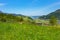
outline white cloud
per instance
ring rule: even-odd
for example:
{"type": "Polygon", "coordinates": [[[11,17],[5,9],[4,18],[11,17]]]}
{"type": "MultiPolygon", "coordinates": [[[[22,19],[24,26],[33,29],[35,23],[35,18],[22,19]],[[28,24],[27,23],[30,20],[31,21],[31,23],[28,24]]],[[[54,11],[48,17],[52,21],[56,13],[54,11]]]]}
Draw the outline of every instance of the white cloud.
{"type": "MultiPolygon", "coordinates": [[[[43,8],[32,9],[28,9],[20,12],[21,14],[30,16],[39,15],[45,15],[51,12],[52,10],[51,11],[52,7],[54,10],[56,6],[60,6],[60,2],[57,2],[52,4],[42,7],[43,8]]],[[[56,9],[57,9],[57,8],[56,7],[56,9]]]]}
{"type": "Polygon", "coordinates": [[[3,3],[0,3],[0,6],[5,6],[7,4],[3,3]]]}
{"type": "Polygon", "coordinates": [[[57,3],[54,3],[44,7],[43,10],[44,10],[56,7],[56,6],[60,6],[60,2],[55,2],[57,3]]]}

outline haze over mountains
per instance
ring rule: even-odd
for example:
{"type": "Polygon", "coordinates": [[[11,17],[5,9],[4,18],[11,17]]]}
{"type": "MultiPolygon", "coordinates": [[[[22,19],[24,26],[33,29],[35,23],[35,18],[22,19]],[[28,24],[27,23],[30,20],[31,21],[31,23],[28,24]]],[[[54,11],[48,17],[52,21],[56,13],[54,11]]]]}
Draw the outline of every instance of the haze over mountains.
{"type": "Polygon", "coordinates": [[[48,19],[52,16],[54,16],[58,19],[60,20],[60,9],[57,9],[57,10],[46,15],[38,16],[32,16],[32,18],[37,19],[35,18],[44,19],[48,19]]]}
{"type": "MultiPolygon", "coordinates": [[[[40,18],[38,19],[48,19],[52,16],[56,16],[56,18],[60,20],[60,9],[57,10],[46,15],[38,16],[29,16],[34,19],[40,18]]],[[[18,14],[13,14],[11,15],[20,16],[24,16],[26,15],[18,14]]],[[[3,13],[1,10],[0,13],[3,13]]],[[[9,14],[9,13],[5,13],[8,14],[9,14]]],[[[12,13],[10,13],[10,14],[11,14],[12,13]]]]}

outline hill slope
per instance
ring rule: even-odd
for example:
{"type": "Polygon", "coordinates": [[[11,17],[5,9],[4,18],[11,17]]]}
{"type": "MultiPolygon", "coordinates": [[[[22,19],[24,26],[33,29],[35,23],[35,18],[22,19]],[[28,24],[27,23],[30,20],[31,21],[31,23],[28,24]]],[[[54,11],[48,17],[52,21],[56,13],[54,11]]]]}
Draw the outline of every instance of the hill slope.
{"type": "Polygon", "coordinates": [[[5,21],[13,22],[11,21],[16,22],[18,22],[16,21],[21,22],[23,19],[23,21],[28,20],[29,21],[33,19],[28,16],[26,16],[19,14],[7,13],[3,13],[5,12],[0,11],[0,21],[7,22],[5,21]],[[22,19],[22,20],[21,21],[21,19],[22,19]]]}
{"type": "Polygon", "coordinates": [[[47,15],[40,16],[39,18],[42,19],[48,19],[52,16],[54,16],[58,19],[60,20],[60,9],[57,10],[47,15]]]}

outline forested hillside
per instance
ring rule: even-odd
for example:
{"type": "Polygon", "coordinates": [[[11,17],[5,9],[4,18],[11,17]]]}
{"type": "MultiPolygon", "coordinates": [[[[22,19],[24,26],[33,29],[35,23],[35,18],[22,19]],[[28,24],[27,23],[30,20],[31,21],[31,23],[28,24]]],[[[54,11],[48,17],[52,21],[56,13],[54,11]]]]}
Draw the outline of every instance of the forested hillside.
{"type": "Polygon", "coordinates": [[[55,11],[50,13],[47,15],[40,16],[39,19],[48,19],[52,16],[55,16],[59,21],[60,19],[60,9],[59,9],[55,11]]]}
{"type": "Polygon", "coordinates": [[[9,13],[5,13],[1,11],[0,12],[0,21],[5,22],[20,22],[25,21],[29,21],[33,20],[33,19],[27,16],[26,16],[19,14],[15,14],[9,13]]]}

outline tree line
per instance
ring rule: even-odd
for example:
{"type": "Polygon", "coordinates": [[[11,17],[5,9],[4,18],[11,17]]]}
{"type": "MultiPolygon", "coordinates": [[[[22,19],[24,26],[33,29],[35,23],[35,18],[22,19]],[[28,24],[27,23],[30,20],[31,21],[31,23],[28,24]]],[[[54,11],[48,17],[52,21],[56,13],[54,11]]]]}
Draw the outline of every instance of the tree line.
{"type": "MultiPolygon", "coordinates": [[[[18,16],[11,14],[0,12],[0,21],[3,22],[23,22],[24,21],[24,17],[27,18],[26,21],[31,22],[31,21],[34,22],[34,21],[31,20],[34,20],[30,17],[24,16],[18,16]]],[[[51,16],[49,20],[50,24],[52,25],[56,25],[57,23],[57,18],[55,16],[51,16]]]]}
{"type": "Polygon", "coordinates": [[[23,21],[23,20],[22,16],[19,16],[19,17],[15,15],[11,14],[5,13],[0,12],[0,21],[3,22],[18,22],[23,21]]]}

